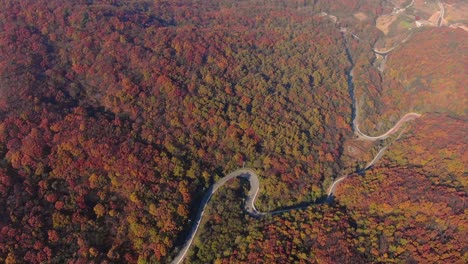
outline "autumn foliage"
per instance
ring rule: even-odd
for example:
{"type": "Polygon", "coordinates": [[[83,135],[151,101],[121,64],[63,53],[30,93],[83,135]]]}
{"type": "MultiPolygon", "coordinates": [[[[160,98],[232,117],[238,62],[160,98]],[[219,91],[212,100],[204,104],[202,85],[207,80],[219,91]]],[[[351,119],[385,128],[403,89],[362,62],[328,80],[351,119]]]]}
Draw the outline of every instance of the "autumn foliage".
{"type": "MultiPolygon", "coordinates": [[[[366,5],[366,1],[262,1],[119,0],[71,1],[49,0],[5,0],[0,7],[0,263],[168,263],[179,250],[205,190],[222,176],[244,165],[259,172],[262,187],[257,206],[260,210],[270,210],[320,200],[331,182],[343,169],[343,142],[352,135],[352,109],[347,77],[351,64],[344,48],[348,44],[365,65],[371,58],[357,42],[346,43],[337,25],[319,13],[342,9],[342,15],[361,9],[371,17],[381,11],[377,2],[366,5]]],[[[445,201],[435,205],[451,218],[444,225],[441,214],[431,223],[428,206],[423,208],[423,227],[399,226],[398,238],[382,237],[381,247],[375,247],[376,233],[365,233],[377,227],[378,233],[390,232],[374,213],[365,222],[366,204],[351,204],[343,199],[334,204],[259,220],[248,217],[241,211],[246,185],[240,182],[217,199],[227,203],[217,203],[206,221],[213,227],[202,230],[204,244],[199,241],[189,259],[195,262],[292,262],[305,263],[315,259],[325,262],[355,263],[398,258],[403,242],[428,229],[436,229],[411,249],[432,252],[422,243],[438,236],[454,245],[444,249],[441,242],[430,246],[452,256],[438,259],[457,260],[460,238],[460,186],[453,181],[449,187],[437,187],[430,195],[448,192],[455,202],[445,201]]],[[[424,170],[404,172],[430,187],[437,179],[426,179],[424,170]]],[[[400,259],[420,261],[425,258],[404,253],[400,259]]],[[[456,171],[462,170],[457,162],[445,165],[456,171]]],[[[365,33],[371,26],[358,24],[357,29],[365,33]]],[[[377,34],[369,29],[368,39],[375,39],[377,34]]],[[[387,183],[396,187],[401,177],[387,183]]],[[[368,79],[379,80],[374,70],[368,79]]],[[[354,21],[344,19],[343,26],[354,21]]],[[[388,206],[402,206],[396,201],[388,206]]]]}
{"type": "Polygon", "coordinates": [[[322,178],[331,179],[340,155],[340,142],[351,130],[348,117],[351,110],[345,78],[346,56],[340,45],[342,36],[326,19],[309,15],[313,7],[307,0],[301,10],[296,3],[283,6],[273,3],[265,5],[259,2],[237,4],[233,1],[5,1],[0,11],[0,74],[1,78],[0,97],[0,211],[0,261],[51,262],[128,262],[145,261],[166,262],[187,225],[187,220],[194,213],[203,190],[225,173],[245,164],[262,172],[265,193],[258,207],[279,207],[321,197],[323,193],[322,178]]]}

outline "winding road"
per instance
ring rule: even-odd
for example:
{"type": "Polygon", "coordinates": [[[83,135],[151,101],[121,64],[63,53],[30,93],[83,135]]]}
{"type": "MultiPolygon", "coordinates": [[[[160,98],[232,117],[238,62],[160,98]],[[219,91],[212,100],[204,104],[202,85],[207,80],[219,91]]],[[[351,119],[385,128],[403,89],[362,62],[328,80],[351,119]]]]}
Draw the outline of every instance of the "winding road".
{"type": "Polygon", "coordinates": [[[386,50],[378,50],[375,48],[372,49],[374,53],[384,56],[385,56],[396,48],[400,45],[404,43],[410,39],[413,34],[411,32],[407,37],[400,42],[394,46],[386,50]]]}
{"type": "Polygon", "coordinates": [[[404,10],[408,9],[410,7],[414,4],[415,0],[411,0],[413,1],[409,3],[411,4],[409,4],[406,6],[405,6],[404,10]]]}
{"type": "Polygon", "coordinates": [[[387,138],[391,135],[398,131],[402,124],[411,120],[413,120],[420,117],[421,115],[422,114],[414,113],[408,113],[403,116],[394,126],[385,133],[381,135],[377,136],[369,136],[363,133],[359,128],[357,120],[358,112],[357,110],[356,112],[356,118],[354,121],[355,132],[358,137],[358,138],[371,141],[382,140],[387,138]]]}
{"type": "MultiPolygon", "coordinates": [[[[222,186],[232,179],[237,178],[243,178],[249,181],[250,187],[245,204],[245,211],[250,215],[254,217],[261,217],[267,215],[274,215],[279,214],[293,210],[303,209],[309,206],[299,206],[283,210],[268,212],[261,212],[256,209],[255,202],[260,189],[259,178],[253,169],[243,168],[230,173],[219,180],[208,189],[201,201],[199,210],[194,220],[194,223],[185,243],[183,247],[171,264],[178,264],[182,262],[191,246],[199,228],[207,205],[211,198],[221,186],[222,186]]],[[[388,131],[380,136],[372,137],[363,134],[359,129],[356,122],[354,122],[356,131],[364,140],[377,140],[384,139],[398,131],[402,124],[421,116],[420,114],[414,113],[408,113],[403,117],[388,131]]],[[[339,183],[355,173],[352,173],[336,178],[327,191],[327,198],[326,200],[329,204],[333,199],[334,193],[339,183]]],[[[383,155],[388,146],[383,147],[371,161],[366,164],[365,168],[358,172],[364,172],[375,164],[383,155]]]]}
{"type": "MultiPolygon", "coordinates": [[[[288,209],[266,212],[261,212],[256,209],[255,202],[259,192],[260,187],[259,178],[255,171],[249,168],[242,168],[228,174],[224,177],[220,179],[207,190],[200,203],[200,207],[193,222],[193,225],[182,248],[171,263],[174,264],[180,264],[186,256],[191,246],[200,226],[207,205],[212,197],[218,189],[232,179],[237,178],[243,178],[249,181],[250,187],[244,207],[246,212],[253,217],[262,217],[268,215],[274,215],[279,214],[293,210],[303,209],[314,204],[320,204],[324,202],[318,202],[305,205],[296,206],[288,209]]],[[[409,113],[405,115],[390,129],[384,134],[377,136],[369,136],[365,134],[359,129],[358,122],[358,109],[356,100],[354,97],[354,90],[352,68],[348,75],[348,84],[353,103],[353,126],[355,133],[359,139],[371,141],[382,140],[397,132],[404,123],[422,116],[417,113],[409,113]]],[[[329,203],[332,202],[334,193],[339,183],[355,173],[351,173],[336,178],[327,190],[327,198],[325,202],[329,203]]],[[[367,163],[364,169],[357,171],[357,173],[364,172],[373,166],[383,155],[385,151],[391,143],[382,148],[371,161],[367,163]]],[[[353,68],[355,67],[347,47],[345,48],[353,68]]],[[[384,52],[379,52],[374,49],[374,52],[385,55],[396,47],[394,47],[384,52]]],[[[414,1],[410,5],[405,8],[408,8],[414,1]]]]}
{"type": "MultiPolygon", "coordinates": [[[[354,174],[353,172],[352,174],[350,174],[344,175],[336,179],[335,180],[330,186],[327,191],[327,202],[331,202],[335,191],[340,182],[344,180],[350,176],[354,174]]],[[[363,172],[367,170],[377,163],[377,162],[383,155],[386,150],[389,146],[390,144],[382,148],[372,160],[366,164],[366,166],[361,170],[357,172],[363,172]]]]}
{"type": "Polygon", "coordinates": [[[395,46],[393,47],[383,51],[378,50],[374,48],[373,51],[375,53],[380,55],[385,56],[397,47],[398,46],[395,46]]]}
{"type": "Polygon", "coordinates": [[[199,227],[207,205],[213,195],[218,189],[231,179],[240,177],[248,180],[250,184],[250,189],[248,193],[247,198],[245,205],[245,209],[249,215],[256,217],[261,216],[265,214],[257,211],[254,204],[259,191],[259,180],[257,174],[251,169],[247,169],[243,168],[230,173],[224,177],[219,180],[208,189],[205,194],[201,201],[199,210],[194,220],[194,223],[185,243],[183,247],[179,253],[176,257],[172,262],[174,264],[178,264],[182,262],[192,244],[199,227]]]}

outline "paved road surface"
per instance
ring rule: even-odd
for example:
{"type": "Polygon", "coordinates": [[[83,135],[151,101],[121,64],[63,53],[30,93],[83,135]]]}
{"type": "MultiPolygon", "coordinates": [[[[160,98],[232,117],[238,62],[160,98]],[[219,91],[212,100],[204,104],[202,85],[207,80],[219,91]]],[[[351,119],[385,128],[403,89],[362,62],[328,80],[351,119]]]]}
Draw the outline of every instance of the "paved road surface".
{"type": "MultiPolygon", "coordinates": [[[[336,179],[335,180],[330,186],[327,191],[327,200],[330,200],[333,196],[336,189],[340,182],[341,182],[353,174],[346,174],[348,175],[344,175],[336,179]]],[[[365,171],[372,167],[373,165],[377,163],[377,161],[381,158],[388,147],[390,145],[387,145],[381,149],[373,159],[373,160],[367,163],[365,167],[360,171],[365,171]]]]}
{"type": "MultiPolygon", "coordinates": [[[[303,205],[276,211],[263,213],[258,211],[255,206],[255,202],[258,195],[260,185],[258,176],[253,169],[243,168],[230,173],[219,180],[208,189],[201,201],[199,210],[193,222],[192,228],[182,248],[171,264],[179,264],[182,262],[191,246],[197,233],[207,205],[211,198],[221,186],[230,180],[238,177],[247,179],[250,183],[250,187],[245,204],[245,211],[250,215],[254,217],[259,217],[267,215],[274,215],[283,213],[288,211],[306,208],[309,205],[303,205]]],[[[379,136],[369,136],[360,131],[357,121],[358,117],[358,109],[356,101],[354,97],[354,88],[352,84],[352,69],[350,72],[350,79],[352,90],[351,95],[356,111],[353,122],[355,133],[360,139],[372,141],[384,139],[398,131],[402,124],[421,116],[420,114],[414,113],[409,113],[404,116],[389,130],[385,133],[379,136]]],[[[330,186],[327,193],[328,197],[327,202],[332,201],[333,194],[339,183],[344,180],[352,174],[349,174],[336,178],[330,186]]],[[[373,166],[382,156],[387,146],[378,152],[376,156],[366,166],[362,171],[364,171],[373,166]]],[[[385,54],[393,50],[393,48],[386,51],[385,54]]]]}
{"type": "Polygon", "coordinates": [[[395,46],[386,50],[380,51],[382,50],[378,50],[374,48],[373,51],[374,53],[384,56],[386,55],[397,47],[398,46],[395,46]]]}
{"type": "MultiPolygon", "coordinates": [[[[209,188],[201,201],[200,208],[194,220],[194,223],[185,243],[183,247],[171,264],[178,264],[182,262],[191,246],[198,230],[207,205],[213,195],[215,194],[218,189],[231,179],[240,177],[248,180],[250,184],[250,189],[247,195],[247,199],[245,203],[245,209],[248,214],[254,217],[260,217],[268,214],[273,215],[280,214],[288,211],[306,208],[308,206],[299,206],[283,210],[264,213],[257,210],[255,206],[255,202],[260,188],[259,178],[253,169],[243,168],[230,173],[216,182],[216,183],[209,188]]],[[[356,122],[355,127],[356,131],[363,139],[370,140],[374,140],[383,139],[396,132],[401,126],[405,122],[412,120],[421,116],[420,114],[414,113],[409,113],[400,119],[395,126],[385,133],[376,137],[371,137],[364,134],[360,131],[356,122]]],[[[327,196],[328,196],[327,201],[330,202],[337,187],[340,183],[352,174],[348,174],[335,179],[334,181],[328,189],[327,196]]],[[[364,171],[373,166],[382,156],[388,146],[384,146],[377,154],[366,166],[363,170],[364,171]]]]}
{"type": "MultiPolygon", "coordinates": [[[[183,247],[171,264],[178,264],[182,262],[191,246],[198,230],[207,205],[211,198],[221,186],[225,184],[230,180],[234,178],[244,178],[248,180],[250,184],[250,189],[247,195],[247,199],[245,203],[245,211],[250,215],[254,217],[259,217],[267,215],[276,215],[293,210],[304,209],[310,205],[303,205],[281,210],[263,213],[258,211],[255,206],[255,202],[259,192],[260,185],[258,176],[253,169],[243,168],[230,173],[216,182],[216,183],[209,188],[201,201],[200,208],[194,220],[194,223],[185,243],[183,247]]],[[[326,202],[331,202],[335,191],[340,182],[341,182],[353,174],[348,174],[335,179],[328,189],[326,202]]],[[[373,166],[383,155],[388,146],[388,145],[381,149],[373,159],[368,163],[362,171],[366,170],[373,166]]],[[[396,125],[390,130],[398,129],[396,125]]],[[[403,121],[403,117],[399,122],[405,122],[409,120],[403,121]]]]}
{"type": "Polygon", "coordinates": [[[388,138],[391,135],[398,131],[402,124],[411,120],[413,120],[420,117],[421,115],[417,113],[408,113],[404,116],[390,129],[385,133],[381,135],[377,136],[369,136],[363,133],[359,128],[357,120],[358,112],[356,109],[356,117],[353,123],[354,123],[355,129],[355,134],[361,139],[372,141],[380,140],[388,138]]]}
{"type": "Polygon", "coordinates": [[[250,189],[248,193],[247,198],[245,205],[245,209],[251,216],[258,217],[264,215],[264,213],[259,213],[255,207],[254,203],[258,194],[259,188],[259,180],[257,175],[252,169],[244,168],[245,169],[240,169],[230,173],[224,177],[219,180],[207,190],[204,196],[201,201],[200,208],[194,220],[194,223],[185,243],[183,247],[177,256],[172,262],[173,264],[177,264],[182,262],[188,251],[193,241],[198,230],[207,205],[211,198],[213,194],[215,194],[218,189],[231,179],[240,177],[248,180],[250,184],[250,189]]]}

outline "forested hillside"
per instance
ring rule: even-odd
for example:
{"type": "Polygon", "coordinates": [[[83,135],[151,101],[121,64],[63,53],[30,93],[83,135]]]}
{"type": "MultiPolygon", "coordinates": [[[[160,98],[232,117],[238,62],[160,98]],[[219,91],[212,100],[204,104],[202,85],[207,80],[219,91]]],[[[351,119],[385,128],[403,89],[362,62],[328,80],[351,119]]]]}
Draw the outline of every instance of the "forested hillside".
{"type": "MultiPolygon", "coordinates": [[[[468,82],[466,77],[467,69],[467,62],[465,54],[468,49],[468,32],[459,29],[445,28],[435,28],[413,33],[410,41],[399,46],[396,50],[389,54],[386,69],[378,79],[377,69],[370,70],[375,77],[366,77],[370,79],[359,84],[358,89],[362,88],[359,94],[363,127],[370,128],[377,128],[368,132],[373,133],[387,129],[403,115],[410,111],[416,111],[420,113],[440,113],[458,118],[466,119],[468,112],[466,105],[466,89],[468,82]],[[378,120],[386,120],[391,122],[384,123],[378,120]]],[[[364,80],[366,75],[363,71],[364,80]]]]}
{"type": "Polygon", "coordinates": [[[398,141],[390,146],[384,159],[363,177],[352,177],[338,190],[337,197],[339,203],[346,207],[359,226],[365,226],[366,230],[358,230],[359,236],[364,236],[367,240],[361,240],[362,246],[367,249],[377,262],[389,262],[396,260],[403,262],[411,261],[417,263],[462,263],[467,260],[466,247],[468,242],[465,234],[468,226],[465,203],[467,182],[465,165],[468,161],[465,147],[468,143],[466,135],[466,122],[438,114],[427,114],[424,118],[417,121],[413,128],[398,141]]]}
{"type": "MultiPolygon", "coordinates": [[[[358,99],[374,96],[361,105],[366,117],[380,116],[389,123],[380,124],[374,119],[362,122],[364,128],[384,130],[395,118],[397,105],[405,106],[400,113],[412,110],[439,112],[439,108],[408,107],[408,100],[418,97],[423,85],[409,97],[396,93],[423,83],[435,88],[441,83],[428,75],[421,79],[419,70],[392,58],[388,75],[380,75],[372,65],[372,45],[381,35],[370,22],[383,12],[381,1],[235,0],[161,0],[157,1],[135,0],[5,0],[0,7],[0,263],[170,263],[183,244],[204,193],[211,185],[226,174],[244,166],[255,170],[260,175],[260,190],[256,204],[259,210],[268,211],[325,200],[328,188],[334,179],[357,168],[345,155],[345,141],[354,140],[350,70],[354,68],[358,99]],[[388,78],[390,92],[375,91],[388,78]],[[322,13],[328,12],[340,17],[336,22],[322,13]],[[352,37],[344,28],[361,36],[360,41],[352,37]],[[388,107],[391,98],[399,99],[395,107],[388,107]]],[[[187,258],[189,263],[316,263],[412,262],[443,261],[447,263],[462,263],[466,258],[466,220],[463,216],[466,181],[463,177],[466,145],[465,121],[450,120],[455,136],[444,134],[440,150],[433,143],[444,130],[431,134],[430,127],[445,122],[447,116],[443,113],[417,123],[401,141],[396,141],[381,167],[376,167],[363,177],[351,176],[332,204],[322,204],[259,219],[249,216],[242,210],[249,183],[235,179],[217,193],[208,207],[200,232],[187,258]],[[408,177],[421,188],[414,190],[410,199],[389,201],[390,189],[398,195],[411,189],[408,177]],[[367,181],[377,178],[380,186],[369,188],[367,181]],[[433,204],[442,211],[434,216],[430,209],[433,204]],[[389,181],[381,175],[396,175],[389,181]],[[435,196],[445,197],[437,203],[435,196]],[[403,218],[411,219],[405,226],[403,218]]],[[[460,38],[457,31],[436,31],[450,43],[460,38]]],[[[464,102],[446,106],[449,110],[466,117],[464,102]]],[[[460,89],[467,78],[461,74],[448,86],[460,89]]],[[[431,42],[431,38],[423,33],[417,36],[421,42],[431,42]]],[[[451,68],[437,73],[440,78],[456,71],[451,68]]],[[[366,148],[370,153],[382,145],[369,143],[366,148]]],[[[443,49],[447,44],[441,40],[436,49],[443,49]]],[[[452,57],[455,65],[464,65],[458,58],[452,57]]],[[[452,95],[460,90],[439,93],[452,95]]]]}
{"type": "Polygon", "coordinates": [[[0,188],[2,203],[0,252],[3,259],[31,262],[63,262],[68,259],[103,261],[130,261],[143,260],[164,262],[197,206],[201,193],[220,176],[243,165],[256,168],[262,175],[262,190],[259,208],[276,208],[319,198],[334,174],[339,172],[340,144],[344,136],[351,133],[350,123],[351,103],[347,90],[345,70],[349,67],[340,33],[328,20],[314,15],[312,6],[306,5],[301,9],[257,2],[130,1],[7,1],[1,9],[1,104],[0,147],[2,160],[0,188]]]}

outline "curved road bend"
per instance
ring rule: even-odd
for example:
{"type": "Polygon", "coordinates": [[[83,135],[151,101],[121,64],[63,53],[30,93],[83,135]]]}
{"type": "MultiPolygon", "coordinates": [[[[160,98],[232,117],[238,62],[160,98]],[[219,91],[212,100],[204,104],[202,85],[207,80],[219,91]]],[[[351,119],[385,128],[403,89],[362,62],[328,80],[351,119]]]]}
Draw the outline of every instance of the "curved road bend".
{"type": "Polygon", "coordinates": [[[385,133],[381,135],[377,136],[369,136],[363,133],[359,128],[357,121],[357,116],[358,112],[356,110],[356,118],[353,123],[354,123],[355,129],[355,134],[361,139],[372,141],[380,140],[384,139],[398,131],[402,124],[411,120],[413,120],[420,117],[421,115],[422,114],[414,113],[408,113],[403,116],[394,126],[385,133]]]}
{"type": "MultiPolygon", "coordinates": [[[[336,189],[340,182],[344,180],[353,174],[355,173],[351,173],[351,174],[344,175],[340,177],[335,179],[335,180],[330,186],[327,191],[327,200],[330,201],[332,200],[330,200],[334,193],[336,189]]],[[[365,169],[363,169],[357,172],[363,172],[367,170],[373,166],[383,155],[385,151],[388,148],[389,144],[381,149],[373,159],[372,161],[368,162],[364,168],[365,169]]]]}
{"type": "Polygon", "coordinates": [[[374,48],[373,51],[374,53],[384,56],[386,55],[396,48],[398,46],[395,46],[393,47],[383,51],[380,51],[374,48]]]}
{"type": "Polygon", "coordinates": [[[378,50],[375,48],[372,49],[373,52],[380,55],[384,56],[387,55],[396,48],[400,45],[404,43],[406,43],[413,34],[414,33],[410,33],[408,36],[399,43],[398,43],[394,46],[393,47],[386,50],[378,50]]]}
{"type": "MultiPolygon", "coordinates": [[[[302,209],[308,207],[303,205],[287,209],[264,213],[258,211],[255,206],[255,201],[259,191],[259,178],[253,169],[243,168],[230,173],[219,180],[209,188],[201,200],[200,207],[194,220],[194,223],[185,243],[183,247],[175,258],[171,263],[174,264],[179,264],[182,262],[191,246],[198,230],[207,205],[211,198],[219,188],[231,179],[240,177],[248,180],[250,184],[250,189],[247,195],[247,199],[245,203],[245,209],[248,214],[254,217],[260,217],[269,214],[269,215],[280,214],[291,210],[302,209]]],[[[373,141],[386,138],[397,131],[403,123],[412,120],[421,116],[420,114],[414,113],[409,113],[404,116],[387,132],[379,136],[374,137],[368,136],[361,132],[357,124],[358,114],[358,107],[354,110],[356,111],[353,122],[355,132],[361,139],[373,141]]],[[[335,179],[328,190],[327,196],[327,201],[331,201],[334,192],[339,183],[352,174],[348,174],[335,179]]],[[[384,146],[377,154],[366,166],[362,171],[365,171],[375,164],[382,156],[387,146],[384,146]]],[[[351,96],[355,105],[354,93],[352,91],[351,96]]],[[[353,75],[351,69],[350,74],[351,80],[353,75]]]]}
{"type": "MultiPolygon", "coordinates": [[[[258,195],[260,185],[258,176],[253,169],[243,168],[230,173],[219,180],[209,188],[200,203],[200,208],[194,220],[194,223],[186,241],[183,247],[171,264],[180,264],[183,260],[192,244],[198,230],[207,205],[211,198],[221,186],[222,186],[231,179],[240,177],[248,180],[250,184],[250,189],[247,195],[247,199],[245,205],[245,209],[248,214],[254,217],[260,217],[268,214],[273,215],[293,210],[302,209],[308,207],[304,205],[282,210],[264,213],[258,211],[255,206],[255,202],[258,195]]],[[[383,139],[396,132],[400,128],[402,124],[410,120],[420,117],[422,115],[415,113],[409,113],[400,119],[394,127],[382,135],[375,137],[371,137],[367,136],[360,131],[356,122],[355,127],[357,133],[360,133],[363,139],[372,140],[383,139]]],[[[352,174],[348,174],[335,179],[334,181],[328,189],[327,196],[327,200],[329,203],[339,183],[344,180],[352,174]]],[[[382,156],[388,145],[381,149],[373,159],[373,160],[366,164],[366,166],[362,171],[366,170],[373,166],[382,156]]]]}
{"type": "MultiPolygon", "coordinates": [[[[198,230],[207,205],[211,198],[219,188],[233,178],[244,178],[249,181],[250,187],[245,205],[245,209],[248,214],[254,217],[259,217],[267,215],[275,215],[290,211],[292,210],[303,209],[310,205],[303,205],[281,210],[264,213],[257,210],[255,206],[255,202],[258,194],[260,185],[258,176],[253,169],[243,168],[230,173],[216,182],[216,183],[209,188],[201,201],[200,208],[194,220],[194,224],[182,249],[172,262],[172,264],[179,264],[182,262],[191,246],[198,230]]],[[[335,179],[334,181],[328,189],[326,202],[332,202],[332,197],[339,183],[354,173],[351,173],[335,179]]],[[[383,155],[388,146],[388,145],[381,149],[373,159],[373,160],[366,164],[366,166],[362,171],[366,170],[373,166],[383,155]]]]}
{"type": "Polygon", "coordinates": [[[245,168],[247,169],[240,169],[230,173],[224,177],[219,180],[209,188],[204,196],[201,201],[199,210],[194,220],[194,223],[185,243],[182,249],[177,256],[172,262],[174,264],[178,264],[182,262],[188,251],[193,241],[198,230],[207,205],[211,198],[214,193],[222,186],[231,179],[239,177],[244,178],[248,180],[250,184],[250,189],[248,193],[246,202],[245,206],[245,210],[252,216],[257,217],[264,215],[264,213],[260,213],[255,207],[254,203],[259,191],[259,180],[257,174],[253,170],[245,168]]]}

